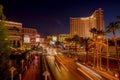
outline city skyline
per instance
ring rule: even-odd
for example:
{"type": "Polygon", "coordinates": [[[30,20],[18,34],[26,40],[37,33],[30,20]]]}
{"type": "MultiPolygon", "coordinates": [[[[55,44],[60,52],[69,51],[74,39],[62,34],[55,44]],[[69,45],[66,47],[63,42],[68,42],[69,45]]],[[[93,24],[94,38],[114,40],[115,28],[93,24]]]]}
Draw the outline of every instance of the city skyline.
{"type": "MultiPolygon", "coordinates": [[[[51,1],[47,0],[42,1],[42,0],[40,2],[36,1],[32,2],[33,1],[25,1],[19,0],[21,1],[11,0],[12,1],[2,0],[0,2],[0,4],[2,4],[4,8],[4,13],[8,20],[13,21],[15,21],[23,23],[23,27],[28,27],[35,28],[37,29],[39,33],[42,37],[48,35],[46,34],[55,33],[69,33],[70,27],[70,17],[87,17],[91,15],[96,9],[101,8],[104,10],[104,18],[105,28],[110,22],[117,21],[116,16],[120,15],[120,11],[117,10],[120,8],[118,0],[116,2],[112,0],[111,1],[105,0],[107,1],[100,0],[96,1],[94,0],[88,1],[90,0],[85,1],[73,0],[60,0],[56,1],[52,0],[51,1]]],[[[117,33],[119,33],[118,31],[117,33]]]]}

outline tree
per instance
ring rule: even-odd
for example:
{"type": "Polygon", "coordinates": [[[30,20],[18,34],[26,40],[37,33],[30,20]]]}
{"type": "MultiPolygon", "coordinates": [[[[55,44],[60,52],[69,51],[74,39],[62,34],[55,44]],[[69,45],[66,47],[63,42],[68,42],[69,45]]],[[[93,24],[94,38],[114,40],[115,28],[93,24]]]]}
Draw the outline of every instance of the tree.
{"type": "Polygon", "coordinates": [[[113,36],[114,45],[115,45],[117,57],[118,55],[117,45],[116,34],[116,29],[117,31],[120,27],[118,22],[113,22],[109,23],[109,24],[107,28],[107,31],[105,32],[109,33],[112,32],[113,36]]]}
{"type": "Polygon", "coordinates": [[[72,41],[73,41],[75,45],[75,49],[77,50],[77,44],[80,44],[80,37],[78,35],[74,35],[72,39],[72,41]]]}
{"type": "MultiPolygon", "coordinates": [[[[117,51],[118,61],[118,68],[119,80],[120,78],[120,63],[119,54],[117,50],[115,50],[117,51]]],[[[120,27],[120,16],[117,16],[117,23],[116,21],[117,25],[118,26],[116,26],[118,30],[120,27]]],[[[116,47],[116,49],[117,49],[117,45],[116,47]]],[[[117,40],[116,43],[117,44],[117,40]]],[[[115,41],[115,40],[114,39],[114,41],[115,41]]]]}
{"type": "Polygon", "coordinates": [[[96,33],[97,33],[97,29],[94,27],[95,28],[91,28],[90,31],[93,35],[93,39],[96,33]]]}
{"type": "Polygon", "coordinates": [[[95,63],[97,59],[97,65],[96,63],[98,69],[98,63],[99,59],[98,61],[99,55],[98,57],[98,52],[99,50],[100,58],[100,68],[101,66],[101,49],[103,48],[101,48],[103,45],[106,46],[105,43],[102,42],[103,36],[104,34],[105,36],[105,32],[102,30],[98,30],[95,28],[91,28],[90,32],[93,33],[93,39],[89,40],[89,48],[93,48],[93,46],[95,50],[94,57],[94,62],[93,60],[94,64],[95,67],[95,63]],[[95,34],[97,35],[94,35],[95,34]],[[98,46],[99,46],[99,47],[98,48],[98,46]]]}
{"type": "Polygon", "coordinates": [[[67,43],[70,50],[70,44],[72,41],[72,39],[70,38],[66,38],[65,40],[67,43]]]}
{"type": "Polygon", "coordinates": [[[85,59],[85,63],[87,63],[88,59],[88,54],[89,48],[88,47],[90,38],[85,38],[84,41],[85,48],[86,54],[85,59]]]}
{"type": "Polygon", "coordinates": [[[1,20],[5,20],[6,18],[4,14],[3,13],[3,7],[0,3],[0,18],[1,20]]]}
{"type": "Polygon", "coordinates": [[[72,40],[75,44],[75,45],[80,43],[80,37],[78,35],[74,35],[72,39],[72,40]]]}
{"type": "Polygon", "coordinates": [[[9,51],[10,53],[9,46],[8,48],[9,43],[7,39],[7,35],[8,37],[7,33],[7,29],[4,25],[6,17],[5,16],[3,13],[3,7],[4,6],[0,5],[0,79],[5,80],[6,80],[7,77],[5,77],[9,75],[8,74],[9,69],[8,71],[9,67],[8,63],[9,57],[9,51]]]}

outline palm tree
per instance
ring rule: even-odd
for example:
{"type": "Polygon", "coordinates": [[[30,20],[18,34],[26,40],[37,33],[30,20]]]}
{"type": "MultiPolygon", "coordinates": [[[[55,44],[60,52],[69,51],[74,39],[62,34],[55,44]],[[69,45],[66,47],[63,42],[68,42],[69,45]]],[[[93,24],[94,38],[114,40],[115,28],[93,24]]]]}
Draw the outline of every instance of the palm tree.
{"type": "Polygon", "coordinates": [[[88,42],[88,49],[93,51],[94,48],[95,50],[94,49],[95,53],[93,53],[93,67],[95,67],[96,63],[96,56],[97,52],[96,48],[97,50],[96,45],[96,39],[94,37],[92,40],[91,38],[88,42]]]}
{"type": "Polygon", "coordinates": [[[72,56],[70,54],[70,50],[71,44],[69,44],[73,41],[72,40],[71,38],[66,38],[65,40],[67,45],[68,46],[66,46],[69,52],[67,54],[68,56],[72,56]]]}
{"type": "Polygon", "coordinates": [[[120,23],[120,16],[117,16],[117,20],[119,21],[116,22],[120,23]]]}
{"type": "Polygon", "coordinates": [[[77,44],[80,44],[80,37],[78,35],[74,35],[72,39],[73,43],[74,41],[75,47],[76,52],[77,50],[77,44]]]}
{"type": "Polygon", "coordinates": [[[104,45],[103,41],[102,43],[103,35],[105,35],[105,32],[102,30],[98,30],[95,28],[91,28],[90,32],[93,33],[93,39],[90,40],[90,45],[88,46],[92,47],[91,46],[95,47],[94,59],[93,63],[94,61],[94,65],[95,67],[95,63],[97,59],[97,69],[98,67],[98,60],[99,62],[98,57],[100,60],[100,68],[101,66],[101,49],[102,45],[104,45]],[[98,56],[98,52],[99,50],[100,57],[98,56]],[[100,47],[101,48],[98,47],[99,45],[100,47]],[[96,33],[96,37],[95,35],[96,33]]]}
{"type": "Polygon", "coordinates": [[[112,32],[113,36],[114,43],[116,50],[117,57],[118,56],[119,56],[117,48],[117,44],[116,35],[116,29],[117,31],[120,27],[118,22],[113,22],[109,23],[109,24],[107,28],[107,31],[105,32],[109,33],[112,32]]]}
{"type": "MultiPolygon", "coordinates": [[[[119,30],[120,26],[120,16],[117,16],[117,22],[116,22],[119,30]]],[[[119,80],[120,78],[120,60],[119,60],[118,61],[118,68],[119,80]]],[[[117,50],[117,54],[118,58],[119,59],[119,54],[117,50]]]]}
{"type": "Polygon", "coordinates": [[[85,63],[87,63],[88,59],[88,53],[89,49],[88,46],[89,44],[88,43],[90,39],[91,38],[86,38],[84,39],[85,51],[86,52],[85,59],[85,63]]]}
{"type": "Polygon", "coordinates": [[[99,63],[100,67],[101,70],[102,60],[102,47],[107,45],[103,42],[103,37],[105,34],[106,33],[102,30],[98,30],[97,33],[97,39],[99,47],[99,54],[100,64],[99,63]]]}
{"type": "Polygon", "coordinates": [[[95,28],[91,28],[90,31],[93,35],[93,39],[96,33],[97,33],[97,29],[94,27],[95,28]]]}
{"type": "Polygon", "coordinates": [[[69,50],[70,48],[70,44],[72,41],[72,39],[71,38],[67,38],[65,39],[66,41],[69,45],[69,50]]]}

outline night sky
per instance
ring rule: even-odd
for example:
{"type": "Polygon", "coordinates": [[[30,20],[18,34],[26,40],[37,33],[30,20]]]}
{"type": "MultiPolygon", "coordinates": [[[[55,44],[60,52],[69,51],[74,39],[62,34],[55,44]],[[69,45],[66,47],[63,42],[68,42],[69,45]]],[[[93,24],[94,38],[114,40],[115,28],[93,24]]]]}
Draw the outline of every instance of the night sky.
{"type": "Polygon", "coordinates": [[[104,10],[104,16],[105,26],[107,26],[109,22],[117,21],[116,16],[120,15],[120,1],[118,0],[0,0],[0,4],[2,4],[4,8],[4,13],[8,20],[12,21],[19,22],[23,23],[23,27],[27,27],[36,28],[41,36],[42,37],[44,37],[49,34],[62,33],[69,33],[69,23],[70,17],[86,17],[91,15],[96,9],[101,8],[104,10]]]}

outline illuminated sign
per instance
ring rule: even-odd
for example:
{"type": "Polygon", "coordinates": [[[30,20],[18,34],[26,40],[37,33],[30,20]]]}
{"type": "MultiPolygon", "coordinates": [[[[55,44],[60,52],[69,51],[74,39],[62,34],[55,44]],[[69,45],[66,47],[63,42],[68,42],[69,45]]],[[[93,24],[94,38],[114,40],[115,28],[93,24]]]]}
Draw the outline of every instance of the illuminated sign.
{"type": "Polygon", "coordinates": [[[24,43],[30,43],[30,39],[29,35],[25,35],[24,38],[24,43]]]}
{"type": "Polygon", "coordinates": [[[40,42],[40,38],[36,38],[36,42],[40,42]]]}
{"type": "Polygon", "coordinates": [[[57,41],[57,37],[55,36],[53,36],[53,41],[57,41]]]}

